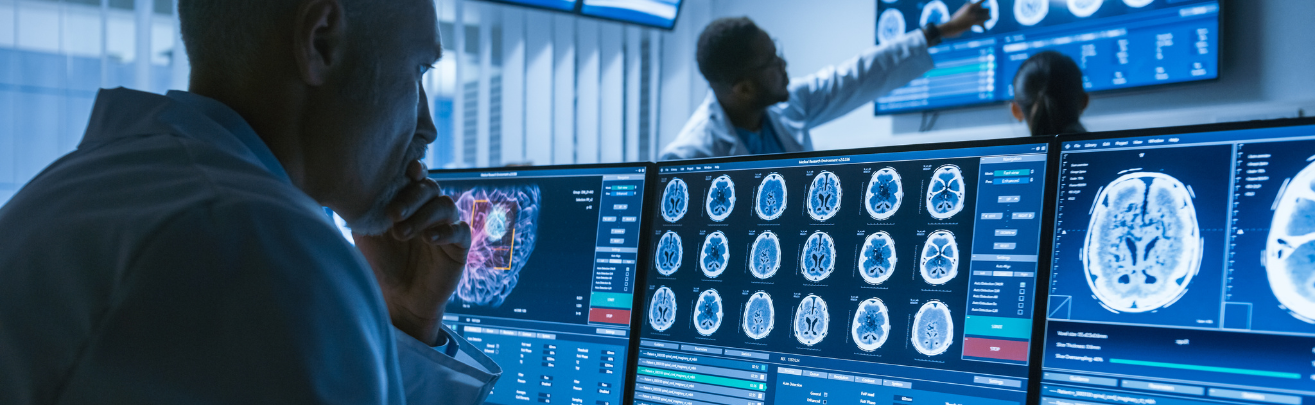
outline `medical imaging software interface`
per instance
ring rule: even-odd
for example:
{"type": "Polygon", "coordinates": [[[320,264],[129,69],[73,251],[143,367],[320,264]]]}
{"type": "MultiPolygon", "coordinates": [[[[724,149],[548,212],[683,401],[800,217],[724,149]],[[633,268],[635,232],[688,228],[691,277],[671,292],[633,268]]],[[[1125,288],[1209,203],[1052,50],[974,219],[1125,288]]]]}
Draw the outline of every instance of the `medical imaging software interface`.
{"type": "Polygon", "coordinates": [[[447,308],[443,321],[498,363],[504,371],[487,402],[491,404],[551,403],[603,405],[619,405],[622,399],[641,224],[646,172],[644,165],[623,167],[500,171],[430,172],[444,193],[455,200],[461,219],[471,225],[472,244],[460,283],[447,308]]]}
{"type": "Polygon", "coordinates": [[[676,162],[660,165],[654,195],[661,198],[651,222],[652,257],[646,260],[645,306],[636,363],[635,405],[766,404],[1019,404],[1024,402],[1046,171],[1046,144],[1024,145],[804,158],[766,157],[773,160],[722,162],[676,162]]]}
{"type": "MultiPolygon", "coordinates": [[[[1220,0],[984,0],[992,16],[984,25],[929,49],[936,64],[936,68],[907,85],[879,98],[876,103],[876,113],[881,114],[954,107],[1013,99],[1012,80],[1027,57],[1046,50],[1060,51],[1077,62],[1085,74],[1084,83],[1088,91],[1095,91],[1218,78],[1220,0]]],[[[904,33],[932,23],[944,23],[968,0],[877,0],[878,9],[876,33],[878,45],[894,40],[904,33]]],[[[1239,6],[1251,6],[1245,1],[1238,1],[1239,6]]]]}
{"type": "Polygon", "coordinates": [[[1053,260],[1044,347],[1042,388],[1043,404],[1145,404],[1178,405],[1226,403],[1299,405],[1315,403],[1315,125],[1174,135],[1062,142],[1053,260]]]}

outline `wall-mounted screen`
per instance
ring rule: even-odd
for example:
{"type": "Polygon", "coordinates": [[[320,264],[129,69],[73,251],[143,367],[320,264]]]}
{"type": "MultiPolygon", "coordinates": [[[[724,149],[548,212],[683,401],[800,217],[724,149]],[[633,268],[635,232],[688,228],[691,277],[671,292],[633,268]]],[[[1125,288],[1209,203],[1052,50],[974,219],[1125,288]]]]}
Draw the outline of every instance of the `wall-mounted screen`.
{"type": "Polygon", "coordinates": [[[1060,138],[1057,208],[1041,388],[1042,404],[1315,404],[1315,121],[1303,120],[1272,127],[1228,130],[1208,126],[1176,135],[1060,138]]]}
{"type": "Polygon", "coordinates": [[[1026,398],[1030,343],[1046,188],[1047,146],[1022,140],[931,150],[889,150],[660,163],[652,194],[660,200],[649,221],[650,256],[645,259],[640,341],[635,364],[635,405],[680,404],[1022,404],[1026,398]]]}
{"type": "Polygon", "coordinates": [[[505,371],[486,402],[490,404],[552,403],[610,405],[622,404],[636,271],[639,255],[647,170],[646,164],[592,167],[497,169],[430,172],[444,193],[454,199],[462,219],[472,226],[473,241],[459,286],[446,308],[444,322],[497,362],[505,371]]]}
{"type": "Polygon", "coordinates": [[[539,8],[570,12],[575,12],[579,0],[486,0],[486,1],[539,8]]]}
{"type": "Polygon", "coordinates": [[[665,29],[671,29],[674,25],[681,7],[682,0],[582,0],[581,15],[665,29]]]}
{"type": "MultiPolygon", "coordinates": [[[[1090,92],[1213,79],[1218,77],[1220,33],[1221,0],[984,0],[992,15],[987,24],[929,49],[937,67],[905,86],[877,99],[875,112],[881,114],[949,108],[1013,100],[1012,82],[1015,74],[1027,58],[1041,51],[1054,50],[1073,58],[1084,71],[1084,85],[1090,92]]],[[[968,0],[877,0],[877,44],[884,43],[908,31],[933,23],[944,22],[968,0]]]]}

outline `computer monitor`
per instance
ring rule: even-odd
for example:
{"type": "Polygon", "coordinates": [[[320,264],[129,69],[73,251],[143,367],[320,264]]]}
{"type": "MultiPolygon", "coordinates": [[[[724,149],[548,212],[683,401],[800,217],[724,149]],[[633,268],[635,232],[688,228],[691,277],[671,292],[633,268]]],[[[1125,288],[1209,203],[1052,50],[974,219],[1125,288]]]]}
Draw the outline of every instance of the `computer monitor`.
{"type": "MultiPolygon", "coordinates": [[[[1073,58],[1085,72],[1084,83],[1089,92],[1214,79],[1219,75],[1221,0],[984,0],[992,15],[983,30],[980,26],[930,49],[936,68],[905,86],[877,99],[875,111],[879,114],[950,108],[1013,100],[1013,76],[1027,58],[1041,51],[1056,50],[1073,58]]],[[[952,13],[969,0],[877,0],[877,43],[885,43],[908,31],[933,23],[947,22],[952,13]]]]}
{"type": "Polygon", "coordinates": [[[443,194],[453,197],[462,220],[471,225],[473,241],[458,289],[446,308],[443,321],[498,363],[505,370],[488,399],[489,404],[545,403],[619,405],[623,400],[636,270],[643,244],[641,229],[649,164],[642,163],[616,165],[432,171],[429,176],[438,182],[443,194]]]}
{"type": "Polygon", "coordinates": [[[678,16],[683,0],[582,0],[581,15],[600,18],[664,29],[672,29],[678,16]]]}
{"type": "Polygon", "coordinates": [[[1029,138],[972,143],[660,163],[652,194],[661,200],[649,219],[651,254],[644,260],[643,316],[635,365],[635,405],[676,404],[1023,404],[1026,394],[1038,261],[1042,256],[1043,208],[1046,198],[1047,144],[1029,138]]]}
{"type": "Polygon", "coordinates": [[[558,11],[573,12],[576,10],[579,0],[484,0],[499,3],[539,8],[558,11]]]}
{"type": "Polygon", "coordinates": [[[1253,123],[1092,135],[1058,140],[1058,192],[1040,392],[1043,404],[1315,404],[1315,119],[1253,123]]]}

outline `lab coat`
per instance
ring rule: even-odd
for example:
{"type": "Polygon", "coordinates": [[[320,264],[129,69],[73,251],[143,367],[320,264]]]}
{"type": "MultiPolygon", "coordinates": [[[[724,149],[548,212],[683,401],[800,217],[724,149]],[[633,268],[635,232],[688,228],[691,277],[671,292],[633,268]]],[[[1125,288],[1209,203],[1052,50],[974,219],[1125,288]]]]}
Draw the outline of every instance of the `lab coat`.
{"type": "MultiPolygon", "coordinates": [[[[813,147],[810,129],[836,119],[917,78],[934,68],[925,37],[921,30],[914,30],[892,42],[870,48],[854,58],[835,66],[831,66],[804,78],[790,80],[788,101],[769,107],[767,111],[767,121],[778,138],[785,152],[812,151],[813,147]]],[[[732,124],[713,93],[709,92],[703,104],[696,110],[675,140],[664,148],[660,156],[662,160],[689,159],[750,154],[749,150],[738,136],[732,124]]]]}
{"type": "Polygon", "coordinates": [[[470,363],[459,361],[393,328],[378,284],[362,255],[345,241],[314,200],[295,187],[270,150],[238,114],[218,101],[185,92],[170,92],[168,96],[118,89],[100,92],[85,136],[78,148],[41,172],[0,210],[0,398],[3,404],[162,403],[481,404],[502,370],[478,350],[447,329],[470,363]]]}

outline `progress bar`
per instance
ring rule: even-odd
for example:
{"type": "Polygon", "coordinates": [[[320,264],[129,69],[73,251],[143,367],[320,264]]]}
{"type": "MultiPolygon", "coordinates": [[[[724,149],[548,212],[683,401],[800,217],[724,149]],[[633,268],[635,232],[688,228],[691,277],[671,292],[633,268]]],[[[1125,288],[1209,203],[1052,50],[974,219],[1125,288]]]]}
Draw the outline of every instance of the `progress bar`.
{"type": "Polygon", "coordinates": [[[1123,364],[1189,370],[1216,372],[1246,375],[1293,379],[1301,379],[1302,375],[1295,373],[1291,373],[1218,367],[1145,361],[1120,359],[1110,359],[1110,363],[1115,364],[1123,364]]]}

